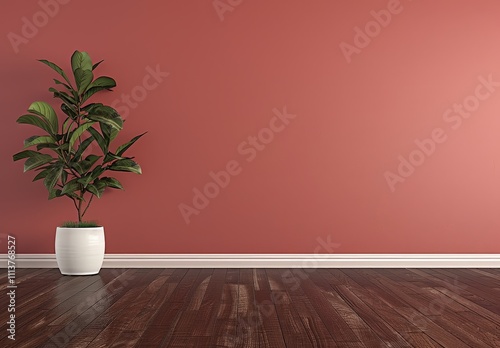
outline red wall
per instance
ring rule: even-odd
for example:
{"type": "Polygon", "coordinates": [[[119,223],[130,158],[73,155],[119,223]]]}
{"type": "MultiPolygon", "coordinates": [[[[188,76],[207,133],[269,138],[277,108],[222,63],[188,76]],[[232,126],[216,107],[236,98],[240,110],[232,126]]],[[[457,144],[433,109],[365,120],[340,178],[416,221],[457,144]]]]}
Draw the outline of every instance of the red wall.
{"type": "Polygon", "coordinates": [[[131,151],[142,166],[144,175],[119,175],[127,191],[110,191],[90,209],[88,218],[96,219],[106,227],[108,253],[305,253],[334,251],[340,253],[500,253],[500,82],[500,3],[496,1],[353,1],[263,1],[222,0],[214,4],[210,1],[62,1],[39,1],[3,1],[0,24],[2,135],[0,139],[0,209],[1,233],[17,235],[18,253],[53,253],[55,226],[76,216],[69,199],[48,201],[42,182],[31,183],[33,173],[22,174],[22,163],[10,159],[35,128],[14,123],[33,100],[52,100],[47,89],[56,75],[35,60],[45,58],[69,69],[69,57],[75,49],[87,51],[95,61],[105,59],[98,72],[115,77],[119,87],[101,95],[101,101],[114,104],[127,120],[121,141],[147,130],[148,134],[131,151]],[[191,215],[187,225],[178,205],[193,206],[193,188],[215,190],[209,173],[222,171],[231,160],[234,177],[197,215],[191,215]],[[153,88],[154,79],[147,80],[147,96],[140,93],[149,68],[166,73],[153,88]],[[252,151],[248,137],[258,135],[268,145],[252,151]],[[284,107],[289,114],[286,126],[274,119],[273,108],[282,112],[284,107]],[[119,98],[132,92],[142,101],[127,106],[119,98]],[[340,245],[330,250],[319,242],[329,240],[340,245]]]}

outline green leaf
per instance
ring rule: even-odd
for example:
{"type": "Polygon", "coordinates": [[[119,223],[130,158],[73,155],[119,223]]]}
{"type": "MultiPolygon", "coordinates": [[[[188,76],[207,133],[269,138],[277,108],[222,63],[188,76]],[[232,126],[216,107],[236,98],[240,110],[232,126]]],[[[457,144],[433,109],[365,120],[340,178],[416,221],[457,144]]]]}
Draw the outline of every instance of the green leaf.
{"type": "Polygon", "coordinates": [[[67,182],[68,174],[66,171],[67,170],[63,170],[61,177],[61,181],[63,185],[67,182]]]}
{"type": "Polygon", "coordinates": [[[92,171],[93,172],[88,173],[77,181],[85,186],[86,186],[92,181],[96,179],[103,173],[104,173],[105,169],[102,168],[102,165],[98,164],[92,171]]]}
{"type": "Polygon", "coordinates": [[[142,171],[139,165],[134,161],[130,159],[123,159],[112,163],[109,167],[109,169],[115,171],[119,171],[132,172],[138,174],[142,174],[142,171]]]}
{"type": "Polygon", "coordinates": [[[51,200],[58,197],[62,196],[62,194],[60,189],[51,189],[53,190],[49,190],[49,194],[48,199],[51,200]]]}
{"type": "Polygon", "coordinates": [[[105,156],[103,160],[103,164],[117,160],[126,159],[126,158],[119,156],[116,155],[110,152],[108,152],[105,156]]]}
{"type": "Polygon", "coordinates": [[[28,111],[36,115],[44,117],[48,122],[51,127],[53,133],[57,133],[58,129],[58,119],[56,114],[52,106],[45,102],[38,101],[31,104],[28,111]]]}
{"type": "Polygon", "coordinates": [[[94,155],[95,154],[91,154],[87,156],[84,161],[85,162],[87,163],[91,166],[98,160],[101,158],[102,158],[102,156],[94,155]]]}
{"type": "Polygon", "coordinates": [[[116,81],[113,79],[109,77],[105,76],[101,76],[96,79],[89,85],[89,89],[95,87],[102,87],[106,89],[110,89],[111,88],[116,87],[116,81]]]}
{"type": "Polygon", "coordinates": [[[89,184],[90,182],[94,180],[92,177],[92,173],[88,173],[84,176],[83,176],[77,180],[78,182],[84,186],[85,189],[89,184]]]}
{"type": "Polygon", "coordinates": [[[107,187],[106,183],[99,179],[96,179],[93,184],[96,188],[99,193],[98,198],[100,198],[105,190],[106,186],[107,187]]]}
{"type": "Polygon", "coordinates": [[[65,86],[67,90],[68,89],[70,91],[74,90],[67,84],[60,81],[56,79],[53,79],[56,84],[59,84],[65,86]]]}
{"type": "Polygon", "coordinates": [[[65,132],[64,127],[65,124],[71,119],[77,119],[76,118],[76,112],[73,108],[69,106],[65,103],[61,104],[61,109],[70,119],[67,119],[64,121],[63,126],[63,132],[65,132]]]}
{"type": "Polygon", "coordinates": [[[108,146],[104,138],[103,137],[95,128],[92,127],[87,130],[92,134],[93,137],[97,142],[99,146],[105,155],[108,151],[108,146]]]}
{"type": "Polygon", "coordinates": [[[87,112],[96,106],[97,103],[91,103],[86,105],[82,107],[81,106],[81,110],[87,112]]]}
{"type": "Polygon", "coordinates": [[[121,130],[123,126],[123,122],[121,118],[119,117],[112,118],[112,117],[105,115],[88,115],[87,118],[94,121],[103,123],[109,125],[109,126],[118,130],[121,130]]]}
{"type": "Polygon", "coordinates": [[[76,140],[89,128],[95,123],[93,122],[86,122],[74,130],[69,141],[69,147],[72,148],[76,140]]]}
{"type": "Polygon", "coordinates": [[[92,135],[90,137],[86,139],[82,142],[78,148],[78,149],[74,156],[75,159],[78,160],[88,146],[95,140],[92,135]]]}
{"type": "Polygon", "coordinates": [[[13,161],[17,161],[21,159],[26,158],[33,157],[37,155],[40,155],[41,153],[31,150],[24,150],[13,155],[13,161]]]}
{"type": "Polygon", "coordinates": [[[94,70],[104,61],[102,60],[96,63],[92,66],[92,70],[94,70]]]}
{"type": "Polygon", "coordinates": [[[45,187],[49,190],[49,193],[54,187],[58,181],[60,179],[63,172],[63,167],[62,163],[57,163],[59,164],[51,168],[45,178],[44,183],[45,187]]]}
{"type": "Polygon", "coordinates": [[[72,56],[71,58],[71,62],[73,74],[79,68],[83,70],[87,70],[92,71],[92,62],[90,56],[85,52],[75,51],[72,56]]]}
{"type": "MultiPolygon", "coordinates": [[[[115,109],[109,106],[104,105],[99,103],[89,105],[87,109],[88,114],[86,117],[90,119],[107,125],[118,130],[121,130],[123,126],[123,121],[115,109]]],[[[109,138],[106,132],[106,130],[101,127],[105,139],[109,138]]]]}
{"type": "Polygon", "coordinates": [[[89,192],[93,194],[99,198],[101,198],[101,196],[104,190],[99,190],[95,185],[89,184],[86,188],[89,192]]]}
{"type": "Polygon", "coordinates": [[[128,142],[118,147],[117,152],[116,150],[116,155],[121,156],[122,156],[125,151],[129,148],[140,138],[148,132],[145,132],[133,138],[128,142]]]}
{"type": "Polygon", "coordinates": [[[34,115],[30,115],[26,114],[28,115],[23,115],[17,119],[17,123],[22,124],[28,124],[33,125],[40,128],[44,130],[49,134],[53,134],[52,129],[48,122],[43,118],[34,115]]]}
{"type": "Polygon", "coordinates": [[[106,169],[103,169],[101,165],[97,165],[92,171],[93,172],[88,173],[84,176],[78,179],[78,182],[82,184],[85,187],[91,183],[89,182],[91,182],[98,178],[105,170],[106,169]]]}
{"type": "Polygon", "coordinates": [[[71,85],[71,84],[67,76],[63,70],[60,67],[53,63],[47,60],[38,60],[41,62],[44,64],[45,64],[54,70],[64,78],[69,85],[71,85]]]}
{"type": "Polygon", "coordinates": [[[118,129],[112,128],[110,132],[110,141],[113,141],[116,137],[118,135],[119,131],[118,129]]]}
{"type": "Polygon", "coordinates": [[[103,156],[91,155],[90,155],[85,158],[85,160],[73,163],[72,166],[81,175],[83,175],[87,173],[95,163],[98,160],[103,156]]]}
{"type": "Polygon", "coordinates": [[[79,162],[71,164],[71,167],[76,170],[79,175],[84,175],[88,170],[88,168],[86,168],[84,162],[82,161],[83,162],[79,162]]]}
{"type": "Polygon", "coordinates": [[[77,181],[77,180],[74,179],[65,184],[61,192],[62,195],[74,193],[76,191],[80,189],[80,185],[77,181]]]}
{"type": "Polygon", "coordinates": [[[34,177],[33,182],[44,178],[47,176],[51,169],[52,168],[48,168],[41,171],[34,177]]]}
{"type": "Polygon", "coordinates": [[[41,144],[37,144],[36,147],[37,151],[40,151],[41,149],[48,148],[58,153],[60,153],[57,151],[59,147],[56,143],[51,144],[49,143],[43,143],[41,144]]]}
{"type": "Polygon", "coordinates": [[[69,118],[65,118],[67,119],[63,122],[62,129],[63,134],[67,134],[70,128],[73,123],[71,119],[69,118]]]}
{"type": "Polygon", "coordinates": [[[53,93],[54,97],[57,98],[61,99],[65,104],[67,107],[74,111],[73,106],[73,105],[77,104],[76,100],[71,96],[65,92],[60,91],[52,87],[48,89],[50,90],[49,91],[53,93]]]}
{"type": "Polygon", "coordinates": [[[102,165],[98,165],[92,170],[91,174],[92,180],[94,180],[98,178],[102,173],[106,171],[106,169],[102,168],[102,165]]]}
{"type": "Polygon", "coordinates": [[[78,92],[81,95],[85,91],[92,81],[93,79],[93,75],[91,70],[84,70],[80,68],[77,68],[74,74],[76,83],[77,84],[78,92]]]}
{"type": "Polygon", "coordinates": [[[33,155],[29,157],[26,161],[24,165],[24,172],[34,169],[52,161],[54,158],[53,159],[50,155],[38,153],[35,155],[33,155]]]}
{"type": "Polygon", "coordinates": [[[62,143],[57,149],[63,151],[69,151],[69,144],[66,142],[62,143]]]}
{"type": "Polygon", "coordinates": [[[114,188],[117,189],[123,189],[123,187],[121,183],[116,179],[112,177],[105,177],[101,179],[106,185],[108,187],[114,188]]]}
{"type": "Polygon", "coordinates": [[[89,99],[92,95],[100,91],[104,90],[108,90],[109,89],[105,87],[101,87],[97,86],[98,87],[90,87],[86,90],[81,99],[82,99],[82,103],[89,99]]]}
{"type": "Polygon", "coordinates": [[[93,103],[86,106],[86,110],[89,114],[98,115],[103,115],[108,116],[111,118],[115,118],[120,116],[116,110],[113,107],[104,105],[101,103],[93,103]]]}
{"type": "Polygon", "coordinates": [[[24,147],[26,148],[34,145],[41,144],[55,144],[55,139],[51,136],[39,136],[35,135],[26,139],[24,142],[24,147]]]}
{"type": "Polygon", "coordinates": [[[101,122],[100,124],[100,128],[104,139],[105,140],[108,147],[111,141],[111,130],[114,129],[110,126],[106,124],[101,122]]]}
{"type": "Polygon", "coordinates": [[[93,184],[89,184],[86,188],[86,190],[99,198],[101,198],[101,197],[104,192],[106,187],[107,187],[105,183],[98,179],[96,180],[95,180],[93,184]]]}

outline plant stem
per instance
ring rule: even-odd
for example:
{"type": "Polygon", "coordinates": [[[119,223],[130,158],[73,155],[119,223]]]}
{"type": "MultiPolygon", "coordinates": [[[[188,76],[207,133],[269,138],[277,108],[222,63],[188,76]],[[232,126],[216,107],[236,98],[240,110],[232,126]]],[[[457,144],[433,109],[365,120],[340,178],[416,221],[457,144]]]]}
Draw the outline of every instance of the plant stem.
{"type": "Polygon", "coordinates": [[[83,215],[81,213],[83,198],[83,188],[81,192],[81,197],[80,197],[81,199],[79,200],[77,209],[78,213],[78,221],[80,222],[82,221],[82,217],[83,215]]]}
{"type": "Polygon", "coordinates": [[[94,194],[93,196],[92,194],[87,205],[83,212],[82,217],[84,216],[91,203],[93,198],[94,198],[94,194]]]}
{"type": "Polygon", "coordinates": [[[71,198],[76,209],[78,210],[78,207],[76,203],[76,199],[71,197],[69,198],[71,198]]]}

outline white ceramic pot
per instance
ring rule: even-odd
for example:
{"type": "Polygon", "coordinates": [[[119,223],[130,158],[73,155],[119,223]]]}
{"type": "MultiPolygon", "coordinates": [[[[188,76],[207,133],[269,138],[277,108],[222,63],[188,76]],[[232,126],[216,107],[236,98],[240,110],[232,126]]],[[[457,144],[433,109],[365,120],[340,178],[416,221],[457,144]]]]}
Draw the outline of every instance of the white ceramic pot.
{"type": "Polygon", "coordinates": [[[63,275],[91,275],[99,273],[104,259],[105,246],[104,227],[80,228],[75,228],[57,227],[56,233],[55,244],[56,257],[59,269],[63,275]]]}

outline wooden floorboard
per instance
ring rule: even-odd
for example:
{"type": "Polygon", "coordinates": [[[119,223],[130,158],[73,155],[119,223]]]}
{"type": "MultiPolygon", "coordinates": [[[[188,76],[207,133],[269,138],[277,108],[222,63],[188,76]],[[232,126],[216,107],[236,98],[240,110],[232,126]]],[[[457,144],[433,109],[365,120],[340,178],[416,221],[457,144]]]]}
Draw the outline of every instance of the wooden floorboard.
{"type": "MultiPolygon", "coordinates": [[[[0,297],[0,305],[3,309],[0,347],[131,347],[267,347],[280,348],[303,347],[476,347],[500,347],[500,269],[163,269],[103,269],[99,275],[78,277],[62,276],[56,269],[22,269],[18,272],[16,296],[16,342],[7,338],[7,296],[0,297]]],[[[0,288],[6,293],[5,277],[2,273],[0,288]]]]}

